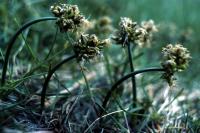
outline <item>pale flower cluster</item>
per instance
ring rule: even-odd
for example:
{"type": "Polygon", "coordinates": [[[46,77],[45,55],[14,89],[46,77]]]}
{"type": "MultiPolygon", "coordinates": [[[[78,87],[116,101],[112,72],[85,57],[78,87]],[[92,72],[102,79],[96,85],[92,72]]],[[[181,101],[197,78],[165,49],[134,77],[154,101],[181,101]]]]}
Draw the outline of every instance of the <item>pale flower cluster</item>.
{"type": "Polygon", "coordinates": [[[163,74],[163,78],[167,80],[167,81],[171,86],[173,83],[173,77],[174,73],[180,71],[184,70],[188,67],[189,61],[191,58],[189,51],[188,52],[187,48],[186,48],[179,44],[175,44],[175,45],[170,44],[168,45],[162,49],[162,51],[163,59],[161,63],[162,67],[167,71],[163,74]]]}
{"type": "Polygon", "coordinates": [[[56,16],[54,17],[58,17],[56,24],[59,26],[61,32],[64,32],[78,30],[76,29],[80,27],[85,23],[83,22],[87,21],[83,15],[82,16],[77,5],[61,4],[56,4],[50,7],[51,12],[56,16]]]}
{"type": "Polygon", "coordinates": [[[138,23],[131,20],[131,19],[126,17],[122,17],[119,24],[119,28],[116,34],[113,38],[116,42],[118,44],[122,44],[124,47],[127,44],[131,43],[131,42],[139,45],[140,46],[145,46],[145,44],[149,44],[152,37],[152,34],[157,31],[157,29],[155,25],[153,20],[145,21],[142,22],[141,25],[137,24],[138,23]]]}
{"type": "Polygon", "coordinates": [[[101,55],[101,52],[104,47],[110,43],[108,39],[102,40],[101,40],[94,34],[91,35],[87,34],[82,34],[80,38],[74,43],[74,51],[77,56],[77,58],[79,61],[83,61],[85,60],[89,61],[90,59],[94,59],[96,57],[101,55]]]}

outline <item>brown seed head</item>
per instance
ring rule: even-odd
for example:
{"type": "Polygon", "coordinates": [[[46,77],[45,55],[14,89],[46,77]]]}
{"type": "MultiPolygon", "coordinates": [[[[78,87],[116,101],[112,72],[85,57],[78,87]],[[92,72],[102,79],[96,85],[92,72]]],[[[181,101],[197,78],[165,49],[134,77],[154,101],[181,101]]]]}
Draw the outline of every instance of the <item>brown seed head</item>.
{"type": "Polygon", "coordinates": [[[185,70],[188,67],[189,61],[191,58],[189,51],[181,45],[180,44],[176,44],[174,45],[170,44],[163,48],[162,51],[163,59],[161,63],[162,67],[166,70],[166,73],[163,74],[163,78],[166,79],[169,84],[172,85],[172,81],[174,73],[177,72],[185,70]]]}
{"type": "Polygon", "coordinates": [[[59,26],[61,32],[65,32],[70,31],[77,30],[77,28],[79,28],[83,25],[84,21],[86,21],[85,17],[82,15],[81,14],[77,5],[61,4],[54,4],[54,5],[50,7],[51,12],[57,17],[58,17],[56,24],[59,26]]]}
{"type": "Polygon", "coordinates": [[[93,34],[92,35],[86,34],[82,34],[80,38],[79,40],[78,38],[78,41],[74,43],[74,49],[76,56],[77,54],[77,59],[80,61],[85,60],[89,61],[89,60],[94,58],[100,55],[101,55],[101,51],[102,51],[104,46],[107,45],[107,41],[105,40],[99,40],[97,36],[93,34]]]}

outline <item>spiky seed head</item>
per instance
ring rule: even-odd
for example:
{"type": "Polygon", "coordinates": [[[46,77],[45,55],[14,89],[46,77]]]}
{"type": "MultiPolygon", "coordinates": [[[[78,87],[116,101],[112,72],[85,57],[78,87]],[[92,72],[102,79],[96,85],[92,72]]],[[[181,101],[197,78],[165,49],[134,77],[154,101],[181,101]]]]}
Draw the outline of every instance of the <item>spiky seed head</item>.
{"type": "Polygon", "coordinates": [[[134,37],[133,35],[135,42],[136,43],[140,46],[141,46],[145,45],[143,44],[146,43],[148,35],[147,31],[143,28],[136,28],[134,33],[134,37]]]}
{"type": "Polygon", "coordinates": [[[84,60],[88,61],[95,58],[96,57],[100,56],[103,53],[101,53],[105,45],[106,46],[107,41],[105,40],[99,40],[97,36],[93,34],[89,35],[90,34],[82,34],[80,38],[79,40],[78,38],[78,41],[74,43],[74,49],[75,53],[77,56],[78,61],[82,61],[84,60]]]}
{"type": "Polygon", "coordinates": [[[142,22],[141,26],[137,24],[137,22],[132,21],[130,18],[124,17],[120,20],[119,24],[119,28],[116,34],[113,38],[114,41],[118,44],[122,44],[122,46],[126,46],[124,45],[127,44],[131,42],[139,45],[140,46],[144,47],[145,46],[149,46],[152,37],[152,33],[157,31],[157,29],[155,25],[153,20],[145,21],[142,22]]]}
{"type": "Polygon", "coordinates": [[[117,35],[112,38],[116,41],[117,44],[123,44],[121,45],[125,46],[125,44],[132,42],[137,44],[141,46],[142,45],[146,42],[148,36],[148,32],[143,28],[138,25],[137,22],[132,21],[130,18],[124,17],[122,18],[121,19],[119,23],[119,28],[116,34],[117,35]]]}
{"type": "Polygon", "coordinates": [[[141,27],[145,29],[146,29],[146,31],[151,33],[156,32],[158,31],[157,27],[154,22],[153,20],[149,20],[147,21],[142,21],[141,23],[141,27]]]}
{"type": "Polygon", "coordinates": [[[162,53],[163,57],[161,64],[162,66],[166,71],[163,75],[162,77],[167,80],[167,82],[171,85],[172,85],[172,81],[174,73],[177,72],[185,70],[188,66],[190,58],[191,59],[190,53],[186,48],[179,44],[175,44],[175,45],[170,44],[168,45],[162,49],[162,53]]]}
{"type": "Polygon", "coordinates": [[[124,32],[128,33],[126,34],[131,34],[132,33],[134,29],[137,24],[137,23],[132,21],[131,19],[126,17],[122,17],[119,23],[120,29],[124,32]]]}
{"type": "Polygon", "coordinates": [[[86,20],[84,16],[82,15],[81,14],[77,5],[61,4],[55,4],[50,7],[51,12],[56,16],[54,17],[58,17],[56,24],[59,26],[61,32],[74,31],[75,29],[75,31],[83,25],[83,24],[86,20]]]}

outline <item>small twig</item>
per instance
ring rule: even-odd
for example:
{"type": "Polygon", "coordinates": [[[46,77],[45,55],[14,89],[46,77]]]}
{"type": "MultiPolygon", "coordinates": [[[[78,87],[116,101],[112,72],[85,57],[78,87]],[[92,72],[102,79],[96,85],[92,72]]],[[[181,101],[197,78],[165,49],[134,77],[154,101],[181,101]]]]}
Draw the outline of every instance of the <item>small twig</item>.
{"type": "Polygon", "coordinates": [[[126,112],[123,112],[124,117],[125,121],[128,131],[126,132],[130,133],[131,131],[130,132],[130,127],[128,123],[128,120],[126,116],[126,112]]]}
{"type": "MultiPolygon", "coordinates": [[[[114,114],[124,112],[124,110],[117,110],[119,111],[115,111],[102,116],[98,118],[90,124],[88,128],[83,132],[86,133],[87,133],[89,129],[90,130],[92,128],[97,121],[101,120],[101,119],[114,114]]],[[[127,111],[128,109],[129,108],[124,109],[127,111]]]]}

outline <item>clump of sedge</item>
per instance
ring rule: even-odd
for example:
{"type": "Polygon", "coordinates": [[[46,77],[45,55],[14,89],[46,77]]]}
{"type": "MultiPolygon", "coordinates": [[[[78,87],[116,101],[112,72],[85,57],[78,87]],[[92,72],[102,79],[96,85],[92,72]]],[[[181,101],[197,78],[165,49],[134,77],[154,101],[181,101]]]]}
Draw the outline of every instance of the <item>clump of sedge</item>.
{"type": "Polygon", "coordinates": [[[79,40],[78,38],[78,41],[74,43],[74,51],[77,56],[78,61],[85,61],[83,60],[89,61],[90,59],[94,59],[96,57],[101,55],[102,50],[105,46],[109,44],[109,40],[107,39],[103,40],[99,40],[97,36],[94,34],[91,35],[87,34],[82,34],[80,38],[79,40]]]}
{"type": "Polygon", "coordinates": [[[162,49],[163,60],[162,60],[161,64],[162,66],[166,71],[162,76],[169,84],[171,86],[173,85],[174,73],[177,72],[182,71],[186,69],[189,63],[189,61],[191,58],[189,51],[181,45],[179,44],[175,44],[174,46],[171,44],[168,45],[162,49]]]}
{"type": "Polygon", "coordinates": [[[82,15],[81,14],[77,5],[61,4],[56,4],[50,7],[51,12],[56,16],[54,17],[58,17],[56,24],[59,26],[61,32],[73,31],[82,26],[86,20],[84,16],[82,15]]]}

